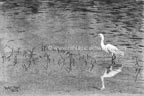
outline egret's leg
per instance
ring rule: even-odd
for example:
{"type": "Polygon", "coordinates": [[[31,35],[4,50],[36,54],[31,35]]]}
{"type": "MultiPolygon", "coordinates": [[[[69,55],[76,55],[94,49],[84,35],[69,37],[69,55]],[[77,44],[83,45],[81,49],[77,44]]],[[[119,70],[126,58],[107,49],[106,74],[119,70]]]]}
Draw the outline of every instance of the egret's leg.
{"type": "Polygon", "coordinates": [[[114,61],[113,59],[115,65],[116,55],[114,53],[114,59],[113,57],[114,61]]]}
{"type": "Polygon", "coordinates": [[[115,64],[113,54],[112,56],[112,65],[115,64]]]}
{"type": "Polygon", "coordinates": [[[114,61],[116,59],[116,55],[114,53],[113,58],[114,61]]]}
{"type": "Polygon", "coordinates": [[[104,78],[105,77],[101,76],[101,80],[102,84],[101,90],[105,89],[104,78]]]}
{"type": "Polygon", "coordinates": [[[114,53],[112,56],[112,65],[116,63],[115,62],[116,57],[114,53]]]}
{"type": "Polygon", "coordinates": [[[112,65],[111,65],[107,68],[106,73],[108,74],[111,70],[112,72],[113,67],[112,69],[112,65]]]}

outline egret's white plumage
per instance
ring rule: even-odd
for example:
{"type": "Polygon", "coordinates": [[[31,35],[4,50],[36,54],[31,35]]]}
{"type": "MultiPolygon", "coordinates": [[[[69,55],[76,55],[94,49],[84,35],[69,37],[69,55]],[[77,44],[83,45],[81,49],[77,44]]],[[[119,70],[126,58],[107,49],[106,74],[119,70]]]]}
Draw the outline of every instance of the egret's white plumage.
{"type": "Polygon", "coordinates": [[[104,45],[104,35],[103,34],[99,34],[99,35],[101,38],[101,44],[102,50],[103,50],[108,53],[111,53],[113,57],[113,55],[119,55],[124,56],[124,52],[120,51],[117,47],[111,44],[108,44],[104,45]]]}
{"type": "MultiPolygon", "coordinates": [[[[115,62],[113,60],[117,57],[113,58],[113,56],[115,56],[117,55],[124,56],[124,52],[120,51],[117,47],[111,44],[106,44],[105,46],[104,41],[104,35],[103,34],[99,34],[99,35],[101,38],[101,46],[102,50],[103,50],[108,53],[111,53],[112,54],[112,65],[114,63],[115,65],[115,62]]],[[[110,66],[110,67],[105,70],[103,75],[101,77],[102,86],[101,90],[105,89],[104,78],[111,77],[112,77],[116,75],[122,71],[122,66],[115,69],[113,69],[113,65],[110,66]]]]}

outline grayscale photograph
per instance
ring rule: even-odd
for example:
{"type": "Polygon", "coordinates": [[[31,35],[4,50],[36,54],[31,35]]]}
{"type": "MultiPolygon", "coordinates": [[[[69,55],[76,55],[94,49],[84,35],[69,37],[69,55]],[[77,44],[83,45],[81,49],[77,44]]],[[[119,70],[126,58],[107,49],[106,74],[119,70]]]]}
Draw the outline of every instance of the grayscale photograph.
{"type": "Polygon", "coordinates": [[[144,24],[144,0],[0,0],[0,96],[144,96],[144,24]]]}

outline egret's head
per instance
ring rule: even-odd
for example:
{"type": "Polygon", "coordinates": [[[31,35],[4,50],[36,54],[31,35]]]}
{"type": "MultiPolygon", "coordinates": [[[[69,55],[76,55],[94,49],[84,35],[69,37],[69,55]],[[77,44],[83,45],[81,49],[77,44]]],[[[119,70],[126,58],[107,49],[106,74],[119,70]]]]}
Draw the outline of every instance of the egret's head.
{"type": "Polygon", "coordinates": [[[97,36],[104,37],[103,34],[99,33],[101,34],[97,34],[99,35],[97,36]]]}

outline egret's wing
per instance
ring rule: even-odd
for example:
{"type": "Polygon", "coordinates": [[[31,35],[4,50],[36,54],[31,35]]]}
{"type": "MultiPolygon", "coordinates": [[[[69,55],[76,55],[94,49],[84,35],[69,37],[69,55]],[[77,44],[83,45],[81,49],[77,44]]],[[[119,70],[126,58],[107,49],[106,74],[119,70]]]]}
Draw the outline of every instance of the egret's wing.
{"type": "Polygon", "coordinates": [[[115,54],[119,51],[117,47],[111,44],[108,44],[106,45],[109,52],[114,53],[115,53],[115,54]]]}
{"type": "Polygon", "coordinates": [[[120,51],[117,47],[111,44],[107,44],[106,46],[107,46],[108,51],[115,54],[119,54],[123,56],[124,56],[124,52],[120,51]]]}

